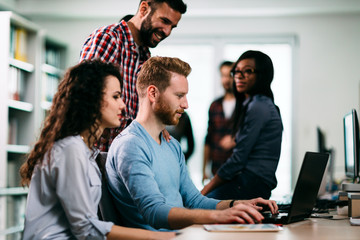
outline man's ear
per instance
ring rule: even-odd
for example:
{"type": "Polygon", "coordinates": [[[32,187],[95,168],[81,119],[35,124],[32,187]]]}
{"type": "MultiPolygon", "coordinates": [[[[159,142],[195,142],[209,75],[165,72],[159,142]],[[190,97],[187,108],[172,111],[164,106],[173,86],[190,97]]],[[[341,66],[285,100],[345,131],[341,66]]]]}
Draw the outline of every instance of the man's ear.
{"type": "Polygon", "coordinates": [[[159,95],[159,91],[157,87],[153,85],[150,85],[147,89],[147,96],[151,102],[155,102],[159,95]]]}
{"type": "Polygon", "coordinates": [[[151,11],[150,6],[147,1],[143,1],[140,3],[139,10],[140,16],[141,18],[144,17],[151,11]]]}

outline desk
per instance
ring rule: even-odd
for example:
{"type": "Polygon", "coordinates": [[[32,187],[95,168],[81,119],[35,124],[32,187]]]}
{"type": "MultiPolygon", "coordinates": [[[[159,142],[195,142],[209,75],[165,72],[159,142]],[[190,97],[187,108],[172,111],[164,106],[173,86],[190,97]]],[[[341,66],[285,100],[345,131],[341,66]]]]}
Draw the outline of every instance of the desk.
{"type": "Polygon", "coordinates": [[[228,232],[207,232],[202,225],[194,225],[186,228],[180,231],[182,233],[175,238],[177,240],[231,240],[238,239],[249,240],[247,239],[256,240],[309,240],[360,240],[360,226],[351,226],[348,219],[338,220],[312,218],[307,220],[295,223],[284,225],[283,230],[278,232],[235,232],[230,233],[228,232]]]}

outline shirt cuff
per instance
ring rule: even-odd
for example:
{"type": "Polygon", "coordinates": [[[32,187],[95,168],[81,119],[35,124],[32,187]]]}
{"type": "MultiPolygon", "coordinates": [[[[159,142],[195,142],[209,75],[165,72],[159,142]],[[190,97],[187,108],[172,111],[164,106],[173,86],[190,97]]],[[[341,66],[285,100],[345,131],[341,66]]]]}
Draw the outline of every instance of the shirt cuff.
{"type": "Polygon", "coordinates": [[[168,205],[165,205],[160,208],[159,209],[154,217],[155,218],[153,222],[153,226],[157,229],[165,228],[169,229],[170,228],[168,220],[168,216],[170,211],[172,207],[168,205]]]}
{"type": "Polygon", "coordinates": [[[114,224],[112,222],[108,222],[102,221],[96,218],[88,218],[91,223],[101,234],[104,238],[102,239],[106,239],[106,235],[110,232],[112,227],[114,224]]]}
{"type": "Polygon", "coordinates": [[[217,174],[221,179],[229,181],[230,180],[235,176],[232,176],[232,174],[226,171],[224,167],[224,165],[217,171],[216,175],[217,174]]]}

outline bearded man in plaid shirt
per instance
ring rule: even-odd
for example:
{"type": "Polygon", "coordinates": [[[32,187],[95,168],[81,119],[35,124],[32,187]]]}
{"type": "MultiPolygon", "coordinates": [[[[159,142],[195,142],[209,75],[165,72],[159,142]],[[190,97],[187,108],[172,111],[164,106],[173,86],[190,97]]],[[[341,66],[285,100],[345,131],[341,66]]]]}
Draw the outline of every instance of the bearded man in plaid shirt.
{"type": "Polygon", "coordinates": [[[136,117],[138,110],[138,95],[136,89],[136,82],[137,76],[144,62],[150,58],[150,53],[149,48],[156,47],[158,43],[170,35],[172,29],[176,27],[182,16],[186,11],[187,7],[185,3],[181,0],[141,0],[139,6],[137,13],[128,21],[122,20],[118,23],[98,28],[90,35],[84,44],[80,54],[80,61],[86,59],[99,58],[105,61],[114,63],[120,65],[120,70],[123,80],[123,85],[122,94],[123,100],[126,105],[125,116],[122,120],[118,128],[105,130],[98,145],[100,150],[107,152],[112,140],[136,117]]]}

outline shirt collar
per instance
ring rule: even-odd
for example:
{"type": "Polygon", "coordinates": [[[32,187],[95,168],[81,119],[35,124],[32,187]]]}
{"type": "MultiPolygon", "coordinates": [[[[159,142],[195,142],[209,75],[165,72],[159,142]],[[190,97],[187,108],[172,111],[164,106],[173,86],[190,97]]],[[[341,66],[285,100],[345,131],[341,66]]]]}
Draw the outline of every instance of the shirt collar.
{"type": "Polygon", "coordinates": [[[137,47],[137,45],[135,42],[130,29],[126,21],[122,20],[119,24],[120,26],[126,34],[126,37],[129,43],[129,46],[132,51],[137,52],[141,55],[139,56],[146,56],[146,59],[150,57],[150,52],[148,47],[144,46],[138,46],[138,51],[136,51],[137,47]]]}
{"type": "Polygon", "coordinates": [[[78,137],[85,146],[86,151],[87,155],[88,156],[90,160],[95,161],[95,160],[97,156],[100,152],[100,150],[98,148],[94,147],[93,146],[90,150],[82,139],[80,135],[78,135],[78,137]]]}

